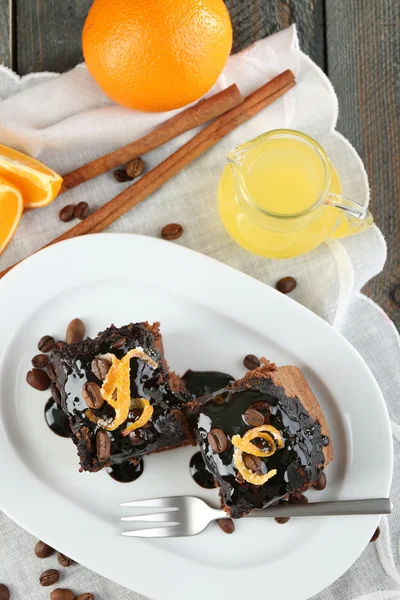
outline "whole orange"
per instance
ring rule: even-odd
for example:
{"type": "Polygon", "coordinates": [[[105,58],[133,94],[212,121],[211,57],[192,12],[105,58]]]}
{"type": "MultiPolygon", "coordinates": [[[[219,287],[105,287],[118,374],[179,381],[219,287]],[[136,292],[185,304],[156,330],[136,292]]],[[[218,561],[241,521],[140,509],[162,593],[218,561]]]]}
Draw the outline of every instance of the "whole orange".
{"type": "Polygon", "coordinates": [[[131,108],[146,111],[167,111],[181,107],[201,97],[212,87],[223,69],[231,50],[232,40],[232,30],[229,14],[222,0],[95,0],[89,12],[83,31],[83,51],[87,67],[98,84],[108,96],[118,103],[131,108]]]}

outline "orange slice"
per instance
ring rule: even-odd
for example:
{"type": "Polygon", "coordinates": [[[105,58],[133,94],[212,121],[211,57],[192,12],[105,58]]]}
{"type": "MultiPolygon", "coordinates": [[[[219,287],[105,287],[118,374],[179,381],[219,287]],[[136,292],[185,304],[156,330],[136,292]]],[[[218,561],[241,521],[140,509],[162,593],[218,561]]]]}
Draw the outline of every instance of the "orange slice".
{"type": "Polygon", "coordinates": [[[5,249],[12,237],[18,225],[22,215],[24,206],[22,194],[13,184],[4,177],[0,176],[0,255],[4,249],[5,249]]]}
{"type": "Polygon", "coordinates": [[[46,206],[56,197],[60,190],[62,182],[62,177],[39,161],[31,157],[4,145],[0,145],[0,177],[5,177],[15,186],[19,189],[22,194],[25,208],[33,208],[46,206]]]}

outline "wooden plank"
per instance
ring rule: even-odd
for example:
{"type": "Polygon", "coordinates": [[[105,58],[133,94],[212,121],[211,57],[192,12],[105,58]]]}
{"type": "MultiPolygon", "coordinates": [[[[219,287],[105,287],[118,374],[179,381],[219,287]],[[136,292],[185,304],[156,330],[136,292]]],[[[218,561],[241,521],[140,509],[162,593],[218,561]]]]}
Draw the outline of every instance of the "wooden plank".
{"type": "Polygon", "coordinates": [[[388,257],[384,272],[366,286],[365,292],[385,310],[400,328],[400,311],[393,301],[393,291],[400,282],[399,258],[400,250],[400,163],[400,107],[396,87],[398,83],[398,66],[400,61],[399,8],[398,0],[330,0],[326,2],[327,56],[328,74],[337,92],[340,106],[338,128],[351,142],[361,155],[368,173],[371,190],[371,208],[377,224],[385,235],[388,246],[388,257]]]}
{"type": "Polygon", "coordinates": [[[10,67],[11,66],[10,45],[10,35],[9,22],[10,18],[9,11],[9,0],[0,0],[0,64],[10,67]]]}
{"type": "Polygon", "coordinates": [[[242,0],[224,0],[230,13],[234,31],[234,40],[233,51],[236,52],[257,40],[288,27],[292,22],[297,24],[301,48],[323,69],[325,65],[324,1],[322,0],[253,0],[249,3],[242,0]]]}
{"type": "MultiPolygon", "coordinates": [[[[69,69],[82,60],[80,37],[84,19],[93,0],[79,0],[79,2],[60,2],[56,0],[17,0],[18,42],[18,70],[20,74],[41,70],[47,70],[61,72],[69,69]]],[[[246,2],[239,0],[226,0],[226,4],[230,12],[234,29],[234,52],[238,51],[253,42],[296,22],[298,27],[300,40],[303,49],[323,68],[325,63],[323,18],[324,14],[323,0],[257,0],[246,2]]]]}
{"type": "Polygon", "coordinates": [[[18,72],[22,75],[30,72],[41,71],[65,72],[83,60],[81,48],[81,35],[83,24],[92,0],[67,1],[63,0],[17,0],[16,16],[17,20],[17,38],[18,72]]]}

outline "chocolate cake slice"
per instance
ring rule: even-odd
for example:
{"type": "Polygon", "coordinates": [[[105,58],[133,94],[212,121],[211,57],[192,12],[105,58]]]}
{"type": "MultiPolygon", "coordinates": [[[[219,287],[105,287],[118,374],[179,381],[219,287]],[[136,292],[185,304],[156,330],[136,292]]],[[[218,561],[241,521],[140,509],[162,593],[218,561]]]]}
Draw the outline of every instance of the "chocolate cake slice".
{"type": "Polygon", "coordinates": [[[176,374],[169,371],[164,355],[162,340],[158,322],[152,325],[144,322],[117,328],[113,325],[101,333],[94,339],[89,339],[54,350],[52,358],[57,377],[56,383],[61,395],[61,406],[68,415],[73,441],[77,447],[82,471],[94,471],[129,460],[134,462],[143,455],[194,443],[193,435],[182,409],[192,397],[187,391],[183,382],[176,374]]]}
{"type": "Polygon", "coordinates": [[[328,427],[320,406],[300,370],[293,366],[276,367],[263,358],[260,367],[250,372],[243,378],[215,393],[192,402],[188,407],[193,417],[197,413],[197,437],[206,466],[218,482],[220,489],[221,504],[231,517],[238,518],[297,492],[303,492],[318,480],[324,467],[333,459],[328,427]]]}

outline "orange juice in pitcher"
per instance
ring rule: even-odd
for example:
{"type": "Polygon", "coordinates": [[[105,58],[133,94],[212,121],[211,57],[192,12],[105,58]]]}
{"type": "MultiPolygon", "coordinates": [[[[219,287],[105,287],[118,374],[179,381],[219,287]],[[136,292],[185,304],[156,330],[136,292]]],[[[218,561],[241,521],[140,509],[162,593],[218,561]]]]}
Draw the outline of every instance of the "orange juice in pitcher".
{"type": "Polygon", "coordinates": [[[233,239],[244,248],[254,253],[271,258],[289,258],[308,252],[328,238],[336,238],[354,234],[370,226],[373,221],[371,213],[358,204],[342,197],[340,181],[336,171],[322,147],[310,137],[299,132],[281,129],[266,133],[232,151],[228,156],[228,162],[222,174],[218,189],[218,205],[221,218],[226,229],[233,239]]]}

